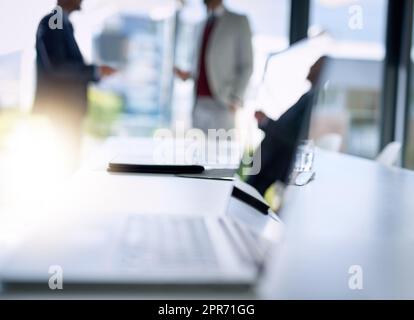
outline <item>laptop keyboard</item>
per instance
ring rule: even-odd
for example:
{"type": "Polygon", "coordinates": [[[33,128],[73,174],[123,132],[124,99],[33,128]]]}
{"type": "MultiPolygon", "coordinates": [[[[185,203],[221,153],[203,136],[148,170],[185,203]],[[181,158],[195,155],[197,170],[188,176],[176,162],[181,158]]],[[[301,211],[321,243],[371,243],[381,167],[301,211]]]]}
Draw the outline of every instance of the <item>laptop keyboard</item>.
{"type": "Polygon", "coordinates": [[[202,217],[193,217],[136,215],[129,218],[122,241],[123,262],[129,267],[144,267],[154,265],[162,266],[170,268],[187,266],[190,268],[209,268],[217,266],[217,261],[205,221],[202,217]]]}

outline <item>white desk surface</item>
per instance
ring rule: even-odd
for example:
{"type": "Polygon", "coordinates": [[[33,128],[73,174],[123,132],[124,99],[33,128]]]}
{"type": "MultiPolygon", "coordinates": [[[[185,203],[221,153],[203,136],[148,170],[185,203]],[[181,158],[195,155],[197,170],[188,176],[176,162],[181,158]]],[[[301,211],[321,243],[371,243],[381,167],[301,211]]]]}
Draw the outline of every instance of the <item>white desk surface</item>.
{"type": "Polygon", "coordinates": [[[233,182],[213,180],[184,178],[170,175],[108,173],[106,169],[110,160],[121,154],[134,154],[147,157],[154,151],[154,143],[151,139],[113,138],[107,141],[104,146],[85,161],[85,165],[73,178],[62,194],[63,199],[53,200],[61,214],[87,216],[105,216],[122,215],[138,213],[155,214],[208,215],[221,215],[228,211],[230,194],[232,190],[233,182]]]}
{"type": "MultiPolygon", "coordinates": [[[[373,162],[349,156],[318,151],[316,161],[317,179],[305,187],[289,187],[286,195],[282,218],[287,225],[283,246],[277,248],[260,289],[260,298],[337,298],[414,297],[414,249],[414,192],[414,173],[404,170],[387,168],[373,162]],[[348,282],[351,275],[347,272],[352,265],[359,265],[363,268],[364,290],[354,291],[349,289],[348,282]]],[[[169,176],[111,175],[102,170],[102,165],[112,156],[110,152],[119,152],[112,141],[111,148],[101,149],[101,161],[89,161],[86,169],[80,171],[66,190],[63,197],[54,200],[66,215],[56,218],[65,221],[74,215],[104,216],[118,214],[128,214],[136,212],[176,214],[221,214],[226,207],[230,188],[229,182],[177,178],[169,176]]],[[[178,298],[173,295],[166,298],[178,298]]]]}
{"type": "MultiPolygon", "coordinates": [[[[111,139],[86,160],[85,166],[63,187],[58,190],[52,195],[46,194],[44,204],[39,207],[31,207],[29,217],[21,213],[26,228],[29,232],[39,227],[47,233],[47,228],[66,227],[71,228],[80,222],[83,228],[88,227],[94,233],[99,225],[107,223],[117,216],[121,219],[130,214],[170,214],[210,216],[227,214],[234,215],[253,226],[260,232],[271,235],[275,233],[281,234],[279,224],[234,199],[230,201],[230,194],[232,190],[233,182],[212,180],[182,178],[169,175],[113,174],[106,172],[108,162],[116,156],[123,153],[133,153],[148,155],[153,151],[153,143],[147,139],[111,139]]],[[[23,296],[19,295],[16,297],[31,298],[31,296],[23,296]]],[[[8,251],[12,251],[13,246],[9,246],[8,251]]],[[[145,294],[139,298],[149,298],[145,294]]],[[[20,230],[21,234],[25,234],[24,230],[20,230]]],[[[125,298],[132,298],[129,294],[125,298]]],[[[223,296],[229,298],[228,294],[223,296]]],[[[109,298],[119,298],[113,296],[109,298]]]]}
{"type": "Polygon", "coordinates": [[[266,279],[267,285],[263,289],[266,293],[266,297],[276,298],[311,299],[338,299],[405,298],[414,298],[414,173],[406,170],[385,167],[374,162],[340,154],[321,152],[317,154],[316,168],[317,176],[314,182],[304,187],[290,189],[286,197],[285,209],[281,214],[286,226],[284,243],[277,251],[270,268],[274,273],[266,279]],[[351,266],[362,267],[362,290],[351,290],[349,285],[351,266]]]}

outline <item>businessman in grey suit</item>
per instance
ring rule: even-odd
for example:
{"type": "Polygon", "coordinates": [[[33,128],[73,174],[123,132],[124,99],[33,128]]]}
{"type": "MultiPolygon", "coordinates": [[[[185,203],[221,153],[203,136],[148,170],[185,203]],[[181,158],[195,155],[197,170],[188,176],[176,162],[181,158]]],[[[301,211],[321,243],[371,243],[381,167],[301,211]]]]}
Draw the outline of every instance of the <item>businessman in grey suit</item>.
{"type": "Polygon", "coordinates": [[[202,130],[207,133],[209,129],[224,129],[229,130],[235,127],[235,116],[237,109],[242,106],[244,97],[253,69],[252,33],[247,17],[228,11],[223,4],[223,0],[204,0],[208,11],[208,19],[203,23],[198,42],[198,51],[194,60],[194,68],[190,71],[185,71],[175,68],[176,75],[184,81],[193,78],[195,82],[195,104],[193,112],[193,126],[202,130]]]}

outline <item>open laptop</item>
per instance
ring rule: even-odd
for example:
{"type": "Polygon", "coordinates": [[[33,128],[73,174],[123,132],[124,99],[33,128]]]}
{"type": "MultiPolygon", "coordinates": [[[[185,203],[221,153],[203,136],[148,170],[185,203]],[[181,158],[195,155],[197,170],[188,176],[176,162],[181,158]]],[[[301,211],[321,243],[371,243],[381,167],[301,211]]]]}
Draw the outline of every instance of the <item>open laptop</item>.
{"type": "MultiPolygon", "coordinates": [[[[2,267],[0,276],[5,292],[50,292],[49,282],[54,272],[61,270],[63,277],[64,293],[83,291],[144,290],[157,287],[174,289],[195,288],[203,290],[219,286],[227,290],[247,290],[253,286],[260,275],[268,252],[272,244],[271,239],[263,237],[229,212],[230,202],[240,201],[229,195],[227,212],[221,216],[171,215],[136,213],[117,217],[103,218],[94,225],[89,222],[81,221],[61,229],[40,230],[26,240],[2,267]]],[[[278,223],[258,212],[254,213],[274,223],[278,223]]],[[[229,192],[235,192],[229,183],[229,192]]]]}
{"type": "MultiPolygon", "coordinates": [[[[255,232],[246,224],[227,214],[217,217],[184,216],[178,215],[148,215],[141,213],[134,213],[100,224],[99,231],[100,237],[95,238],[93,232],[87,229],[83,230],[87,241],[80,241],[76,238],[83,226],[78,224],[76,232],[63,233],[47,236],[44,232],[28,240],[9,260],[0,274],[5,290],[49,290],[51,272],[61,270],[64,276],[63,281],[66,292],[71,289],[99,289],[155,287],[161,286],[209,288],[219,286],[225,288],[250,288],[256,284],[266,262],[267,252],[273,246],[271,242],[255,232]]],[[[289,157],[288,162],[293,163],[298,141],[291,140],[290,149],[285,156],[289,157]]],[[[289,175],[292,165],[283,167],[283,176],[289,175]]],[[[303,116],[303,126],[309,121],[308,116],[303,116]]],[[[229,204],[235,191],[229,190],[229,204]]]]}

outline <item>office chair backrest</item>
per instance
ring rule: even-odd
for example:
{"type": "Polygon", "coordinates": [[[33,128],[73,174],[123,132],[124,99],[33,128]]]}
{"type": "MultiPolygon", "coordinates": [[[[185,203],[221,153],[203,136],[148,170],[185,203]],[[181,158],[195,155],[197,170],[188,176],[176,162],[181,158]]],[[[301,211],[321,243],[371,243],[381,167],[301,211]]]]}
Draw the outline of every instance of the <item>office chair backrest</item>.
{"type": "Polygon", "coordinates": [[[392,166],[396,165],[401,155],[401,150],[402,146],[400,142],[393,142],[389,144],[388,144],[378,156],[376,160],[380,163],[387,166],[392,166]]]}
{"type": "Polygon", "coordinates": [[[324,135],[318,139],[316,141],[316,146],[324,150],[335,152],[339,152],[341,150],[342,142],[343,140],[341,135],[336,133],[330,133],[324,135]]]}

